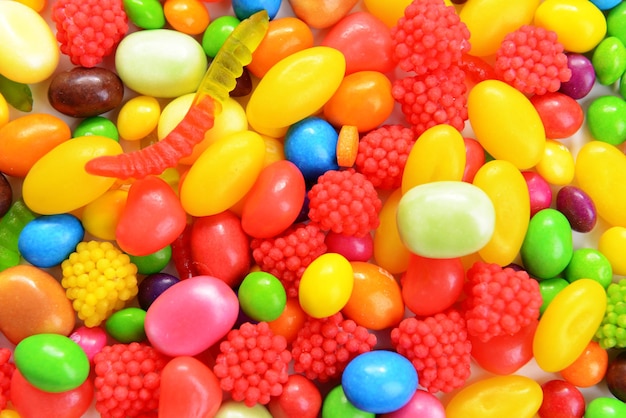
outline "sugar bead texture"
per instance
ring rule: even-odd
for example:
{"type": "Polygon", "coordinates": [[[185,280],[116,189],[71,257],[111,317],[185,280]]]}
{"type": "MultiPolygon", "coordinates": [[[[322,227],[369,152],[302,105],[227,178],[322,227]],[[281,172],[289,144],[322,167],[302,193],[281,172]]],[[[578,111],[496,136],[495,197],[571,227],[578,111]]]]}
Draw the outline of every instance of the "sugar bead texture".
{"type": "Polygon", "coordinates": [[[603,349],[618,348],[622,348],[626,347],[626,278],[619,281],[620,282],[610,284],[607,289],[607,306],[605,315],[599,328],[594,338],[600,345],[603,349]]]}

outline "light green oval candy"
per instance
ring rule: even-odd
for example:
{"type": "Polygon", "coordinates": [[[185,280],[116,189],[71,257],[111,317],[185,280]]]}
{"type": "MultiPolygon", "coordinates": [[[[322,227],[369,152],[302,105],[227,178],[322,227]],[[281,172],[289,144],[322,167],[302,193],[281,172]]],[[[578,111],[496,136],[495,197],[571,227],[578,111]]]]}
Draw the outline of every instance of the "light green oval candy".
{"type": "Polygon", "coordinates": [[[146,29],[159,29],[164,27],[166,20],[162,4],[157,0],[123,0],[124,9],[127,14],[130,21],[139,28],[146,29]]]}
{"type": "Polygon", "coordinates": [[[409,250],[415,254],[430,258],[454,258],[474,253],[486,245],[492,237],[495,226],[495,212],[492,202],[485,192],[470,183],[459,181],[437,181],[416,186],[407,191],[398,202],[397,221],[400,238],[409,250]]]}
{"type": "Polygon", "coordinates": [[[122,343],[141,342],[146,339],[145,328],[144,328],[146,313],[144,310],[136,307],[129,307],[118,311],[111,315],[107,320],[105,324],[105,329],[110,336],[122,343]]]}
{"type": "Polygon", "coordinates": [[[116,125],[110,120],[102,116],[94,116],[85,119],[78,124],[73,133],[73,137],[78,137],[92,135],[96,135],[110,138],[116,141],[119,141],[119,134],[116,125]]]}
{"type": "Polygon", "coordinates": [[[546,279],[556,277],[566,268],[573,255],[573,241],[571,228],[568,219],[560,212],[551,208],[546,208],[536,213],[530,220],[527,232],[520,251],[523,264],[529,274],[539,279],[546,279]]]}
{"type": "Polygon", "coordinates": [[[587,125],[593,138],[599,141],[605,142],[616,146],[626,141],[626,101],[616,96],[608,95],[599,97],[593,100],[587,111],[587,125]]]}
{"type": "Polygon", "coordinates": [[[44,334],[31,335],[23,340],[16,346],[14,353],[15,365],[25,379],[35,387],[43,391],[56,393],[68,391],[76,388],[83,384],[89,375],[90,365],[87,356],[81,347],[68,337],[58,334],[44,334]]]}
{"type": "Polygon", "coordinates": [[[564,274],[568,282],[572,282],[579,279],[586,278],[595,280],[599,283],[606,289],[612,281],[613,274],[612,267],[608,259],[601,252],[596,249],[590,248],[581,248],[574,251],[572,258],[566,268],[564,274]]]}
{"type": "Polygon", "coordinates": [[[160,98],[173,98],[196,91],[207,69],[207,57],[199,42],[189,35],[169,29],[155,29],[134,32],[126,36],[118,46],[115,57],[116,71],[126,86],[140,94],[160,98]]]}
{"type": "Polygon", "coordinates": [[[616,37],[610,36],[602,40],[595,49],[592,58],[592,63],[596,73],[596,77],[599,83],[605,85],[609,85],[614,83],[618,80],[626,70],[626,48],[620,39],[616,37]]]}

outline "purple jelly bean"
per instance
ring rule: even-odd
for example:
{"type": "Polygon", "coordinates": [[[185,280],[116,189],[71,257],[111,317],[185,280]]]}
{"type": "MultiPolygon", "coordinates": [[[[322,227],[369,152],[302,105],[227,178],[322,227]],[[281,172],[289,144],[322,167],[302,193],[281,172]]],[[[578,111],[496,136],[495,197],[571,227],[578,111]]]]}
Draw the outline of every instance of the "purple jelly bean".
{"type": "Polygon", "coordinates": [[[591,231],[595,226],[597,219],[597,214],[595,206],[589,195],[579,188],[574,186],[564,186],[557,192],[556,203],[556,207],[568,220],[572,228],[572,230],[583,233],[591,231]]]}
{"type": "Polygon", "coordinates": [[[143,310],[147,310],[158,296],[170,287],[180,281],[177,277],[166,273],[155,273],[147,276],[142,280],[138,287],[138,293],[137,298],[140,306],[143,310]]]}
{"type": "Polygon", "coordinates": [[[596,77],[594,68],[590,60],[583,55],[574,53],[567,54],[568,60],[568,66],[572,73],[570,80],[566,82],[562,83],[559,91],[577,100],[583,98],[590,92],[594,85],[596,77]]]}

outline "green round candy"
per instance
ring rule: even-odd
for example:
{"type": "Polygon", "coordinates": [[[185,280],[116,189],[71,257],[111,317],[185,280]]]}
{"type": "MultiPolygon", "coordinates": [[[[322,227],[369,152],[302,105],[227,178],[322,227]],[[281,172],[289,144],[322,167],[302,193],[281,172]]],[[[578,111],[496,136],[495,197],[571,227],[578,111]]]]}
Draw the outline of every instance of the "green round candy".
{"type": "Polygon", "coordinates": [[[15,364],[17,368],[27,381],[35,387],[43,391],[56,393],[68,391],[76,388],[83,384],[88,377],[90,369],[88,357],[82,348],[70,338],[63,335],[42,333],[30,336],[19,342],[15,348],[14,355],[15,364]]]}
{"type": "Polygon", "coordinates": [[[101,116],[94,116],[85,119],[79,123],[79,125],[74,129],[73,137],[76,137],[92,135],[103,136],[119,141],[119,134],[116,125],[110,120],[101,116]]]}
{"type": "Polygon", "coordinates": [[[597,397],[589,402],[586,408],[584,416],[586,418],[619,418],[626,417],[626,404],[617,398],[609,397],[597,397]]]}
{"type": "Polygon", "coordinates": [[[542,298],[543,303],[540,308],[540,314],[543,314],[554,297],[568,285],[568,281],[562,278],[550,278],[552,279],[541,280],[539,283],[539,288],[542,298]]]}
{"type": "Polygon", "coordinates": [[[202,39],[202,46],[208,57],[215,57],[217,53],[228,37],[232,33],[234,29],[240,22],[235,16],[225,15],[217,18],[210,23],[204,33],[202,39]]]}
{"type": "Polygon", "coordinates": [[[330,391],[324,400],[322,408],[322,418],[374,418],[375,414],[361,410],[355,407],[346,397],[342,386],[338,385],[330,391]]]}
{"type": "Polygon", "coordinates": [[[615,83],[623,75],[626,70],[626,48],[620,39],[616,37],[609,36],[602,40],[595,49],[591,60],[596,73],[596,78],[599,83],[605,85],[609,85],[615,83]]]}
{"type": "Polygon", "coordinates": [[[586,278],[595,280],[599,283],[606,289],[612,281],[613,272],[612,267],[608,259],[598,250],[591,248],[582,248],[574,251],[572,258],[565,270],[565,277],[569,283],[582,278],[586,278]]]}
{"type": "Polygon", "coordinates": [[[160,272],[167,266],[171,259],[172,255],[172,249],[170,244],[162,249],[150,254],[143,256],[139,256],[129,255],[130,261],[137,266],[138,273],[147,275],[160,272]]]}
{"type": "Polygon", "coordinates": [[[592,101],[587,111],[587,125],[593,138],[616,146],[626,141],[626,101],[616,96],[608,95],[599,97],[592,101]]]}
{"type": "Polygon", "coordinates": [[[606,19],[607,27],[607,36],[612,36],[616,37],[626,46],[626,2],[621,2],[620,4],[610,10],[608,14],[606,19]]]}
{"type": "Polygon", "coordinates": [[[159,29],[164,27],[166,22],[163,7],[160,1],[156,0],[123,0],[124,9],[130,21],[136,26],[143,29],[159,29]]]}
{"type": "Polygon", "coordinates": [[[134,307],[129,307],[118,311],[111,315],[107,320],[105,324],[105,329],[110,336],[121,343],[141,342],[145,340],[146,336],[144,327],[146,312],[142,309],[134,307]]]}
{"type": "Polygon", "coordinates": [[[273,275],[266,272],[259,271],[249,273],[243,280],[238,291],[238,296],[241,308],[244,313],[252,319],[258,321],[272,321],[276,319],[281,315],[285,308],[287,299],[285,290],[281,282],[273,275]]]}

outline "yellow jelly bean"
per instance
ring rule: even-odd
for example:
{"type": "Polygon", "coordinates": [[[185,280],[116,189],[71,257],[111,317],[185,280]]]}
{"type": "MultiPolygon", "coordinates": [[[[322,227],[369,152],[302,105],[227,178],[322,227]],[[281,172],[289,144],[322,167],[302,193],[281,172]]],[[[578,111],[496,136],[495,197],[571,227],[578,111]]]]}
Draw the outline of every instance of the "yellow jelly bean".
{"type": "Polygon", "coordinates": [[[247,117],[251,127],[265,134],[265,129],[274,130],[287,127],[319,111],[323,106],[333,95],[343,80],[346,65],[344,55],[334,48],[322,46],[316,46],[294,53],[278,62],[266,73],[252,93],[246,108],[247,117]]]}
{"type": "Polygon", "coordinates": [[[404,16],[404,11],[411,2],[411,0],[364,0],[364,5],[367,10],[386,24],[389,28],[396,26],[398,19],[404,16]]]}
{"type": "Polygon", "coordinates": [[[399,234],[397,226],[396,214],[399,201],[402,196],[402,192],[399,187],[386,200],[379,214],[379,225],[375,232],[373,242],[373,255],[377,265],[386,270],[392,274],[399,274],[407,270],[409,262],[410,253],[402,241],[399,234]]]}
{"type": "Polygon", "coordinates": [[[49,25],[37,12],[27,5],[13,1],[0,1],[0,74],[16,82],[28,84],[42,82],[51,76],[57,67],[59,60],[59,50],[57,40],[49,25]]]}
{"type": "Polygon", "coordinates": [[[584,53],[593,49],[605,36],[607,29],[606,20],[603,13],[590,0],[545,0],[535,9],[534,24],[557,33],[559,42],[563,45],[565,50],[571,52],[584,53]]]}
{"type": "Polygon", "coordinates": [[[548,372],[557,372],[564,369],[570,365],[581,355],[599,327],[605,314],[607,299],[605,290],[597,280],[582,278],[569,284],[553,298],[540,319],[533,341],[533,353],[539,367],[548,372]]]}
{"type": "Polygon", "coordinates": [[[10,116],[8,104],[6,100],[2,94],[0,94],[0,128],[5,125],[9,122],[10,116]]]}
{"type": "Polygon", "coordinates": [[[528,418],[534,417],[540,407],[543,400],[543,393],[540,385],[529,377],[518,375],[510,375],[506,376],[498,376],[480,380],[465,387],[454,396],[447,405],[445,410],[447,418],[501,418],[505,417],[528,418]]]}
{"type": "Polygon", "coordinates": [[[615,226],[617,227],[612,227],[603,232],[598,241],[598,250],[609,260],[614,274],[619,275],[626,275],[626,227],[615,226]]]}
{"type": "Polygon", "coordinates": [[[116,235],[115,231],[123,209],[125,206],[128,193],[126,190],[118,189],[114,190],[109,190],[99,197],[85,206],[82,213],[81,220],[85,231],[97,238],[105,240],[116,240],[116,235]]]}
{"type": "Polygon", "coordinates": [[[527,231],[530,217],[530,204],[527,184],[522,174],[512,163],[502,160],[493,160],[483,165],[476,173],[473,184],[483,190],[492,201],[495,212],[495,228],[491,239],[478,253],[483,260],[490,263],[495,263],[503,266],[512,263],[519,253],[527,231]]]}
{"type": "Polygon", "coordinates": [[[262,138],[265,144],[265,150],[266,148],[264,163],[263,162],[264,167],[274,162],[286,159],[284,152],[284,148],[283,143],[279,140],[275,138],[265,135],[261,135],[262,138]]]}
{"type": "Polygon", "coordinates": [[[146,137],[157,127],[161,111],[159,102],[156,98],[149,96],[138,96],[131,99],[124,104],[119,112],[117,120],[117,126],[120,137],[126,140],[133,141],[140,140],[146,137]]]}
{"type": "Polygon", "coordinates": [[[612,145],[601,141],[591,141],[584,145],[578,152],[575,163],[575,178],[581,189],[589,195],[595,204],[598,215],[604,219],[612,226],[621,226],[626,227],[626,156],[619,149],[612,145]]]}
{"type": "Polygon", "coordinates": [[[517,30],[520,26],[530,24],[533,18],[534,13],[541,0],[468,0],[459,13],[460,20],[467,25],[470,32],[470,40],[471,47],[469,54],[482,57],[495,54],[505,36],[512,31],[517,30]]]}
{"type": "Polygon", "coordinates": [[[31,8],[37,12],[40,13],[44,8],[46,4],[46,0],[16,0],[23,4],[31,8]]]}
{"type": "Polygon", "coordinates": [[[459,131],[447,124],[433,126],[420,135],[411,150],[406,163],[402,179],[402,192],[405,193],[410,189],[418,185],[435,181],[458,181],[462,179],[466,161],[466,152],[463,138],[459,131]]]}
{"type": "Polygon", "coordinates": [[[314,260],[304,271],[299,285],[299,301],[302,308],[307,314],[315,318],[322,318],[334,315],[342,309],[348,302],[354,285],[353,268],[349,261],[340,254],[332,253],[325,253],[314,260]]]}
{"type": "Polygon", "coordinates": [[[112,186],[116,179],[88,174],[84,168],[86,162],[98,156],[122,154],[123,150],[118,142],[106,137],[92,135],[79,137],[62,143],[54,148],[38,160],[29,171],[24,179],[22,191],[24,201],[31,210],[40,214],[57,214],[70,212],[84,206],[93,201],[104,193],[112,186]]]}
{"type": "Polygon", "coordinates": [[[468,99],[468,115],[477,139],[486,151],[495,158],[510,161],[521,171],[535,166],[543,157],[546,139],[544,127],[539,115],[534,107],[525,95],[502,81],[494,80],[487,80],[479,83],[470,91],[468,99]]]}
{"type": "Polygon", "coordinates": [[[543,157],[535,167],[537,171],[549,184],[562,186],[571,183],[574,178],[575,165],[573,157],[569,149],[563,144],[553,140],[547,140],[545,146],[543,157]]]}
{"type": "Polygon", "coordinates": [[[235,204],[250,190],[263,166],[265,155],[265,143],[259,134],[251,131],[242,131],[220,138],[208,147],[198,158],[189,170],[181,186],[180,197],[183,208],[192,216],[208,216],[223,212],[235,204]]]}

